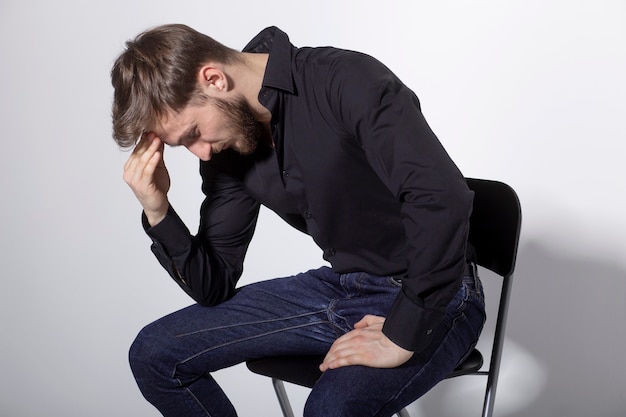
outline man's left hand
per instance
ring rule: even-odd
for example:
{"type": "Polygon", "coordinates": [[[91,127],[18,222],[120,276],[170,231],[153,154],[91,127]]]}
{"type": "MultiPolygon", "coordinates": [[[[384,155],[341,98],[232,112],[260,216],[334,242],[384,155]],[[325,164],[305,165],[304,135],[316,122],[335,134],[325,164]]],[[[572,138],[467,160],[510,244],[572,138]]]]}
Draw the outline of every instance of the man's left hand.
{"type": "Polygon", "coordinates": [[[361,365],[378,368],[393,368],[401,365],[412,357],[413,352],[404,349],[394,343],[383,334],[382,329],[386,318],[367,314],[363,319],[356,323],[353,330],[340,337],[334,342],[320,367],[320,371],[353,365],[361,365]]]}

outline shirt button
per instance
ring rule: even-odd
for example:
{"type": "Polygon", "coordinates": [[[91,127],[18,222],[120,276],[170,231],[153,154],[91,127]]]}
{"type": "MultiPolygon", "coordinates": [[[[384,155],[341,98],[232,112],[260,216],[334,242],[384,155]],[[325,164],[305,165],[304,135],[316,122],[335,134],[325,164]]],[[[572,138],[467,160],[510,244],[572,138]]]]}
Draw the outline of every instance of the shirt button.
{"type": "Polygon", "coordinates": [[[283,177],[288,177],[289,175],[289,173],[287,171],[283,170],[282,173],[283,177]]]}
{"type": "Polygon", "coordinates": [[[305,218],[309,219],[312,218],[312,214],[310,210],[306,210],[305,214],[305,218]]]}

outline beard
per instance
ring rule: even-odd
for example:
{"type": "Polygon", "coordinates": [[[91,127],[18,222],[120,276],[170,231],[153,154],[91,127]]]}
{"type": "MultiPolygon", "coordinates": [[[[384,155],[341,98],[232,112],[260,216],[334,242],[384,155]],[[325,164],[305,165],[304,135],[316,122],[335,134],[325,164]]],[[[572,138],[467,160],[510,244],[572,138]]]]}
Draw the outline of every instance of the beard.
{"type": "Polygon", "coordinates": [[[221,111],[228,128],[232,135],[232,140],[230,147],[235,151],[242,155],[250,155],[256,150],[260,141],[262,140],[263,132],[261,123],[257,121],[250,107],[242,96],[233,100],[217,99],[213,99],[213,104],[221,111]]]}

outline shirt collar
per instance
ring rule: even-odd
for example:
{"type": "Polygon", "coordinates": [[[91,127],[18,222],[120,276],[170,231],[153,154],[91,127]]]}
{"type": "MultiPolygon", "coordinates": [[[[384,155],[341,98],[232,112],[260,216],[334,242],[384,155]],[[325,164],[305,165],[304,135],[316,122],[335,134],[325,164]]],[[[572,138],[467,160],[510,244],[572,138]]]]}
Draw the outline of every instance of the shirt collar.
{"type": "Polygon", "coordinates": [[[263,87],[280,89],[293,94],[295,91],[291,70],[292,53],[295,48],[290,42],[287,34],[276,27],[272,26],[267,28],[262,31],[249,42],[243,50],[243,52],[258,53],[269,53],[269,59],[266,68],[263,81],[263,87]]]}

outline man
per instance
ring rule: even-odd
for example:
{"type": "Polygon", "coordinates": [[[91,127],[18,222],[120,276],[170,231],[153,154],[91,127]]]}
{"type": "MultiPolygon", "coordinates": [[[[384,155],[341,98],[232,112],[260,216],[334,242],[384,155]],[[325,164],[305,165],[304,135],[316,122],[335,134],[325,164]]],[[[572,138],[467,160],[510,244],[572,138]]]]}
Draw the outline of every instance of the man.
{"type": "Polygon", "coordinates": [[[162,318],[141,331],[130,350],[131,369],[144,396],[165,416],[236,416],[234,408],[209,373],[250,359],[275,355],[326,354],[319,368],[324,372],[305,404],[305,416],[389,416],[418,398],[454,369],[475,344],[485,319],[481,288],[468,260],[467,235],[473,196],[462,176],[425,122],[417,97],[377,60],[363,54],[332,48],[295,48],[277,27],[266,28],[239,53],[183,25],[166,25],[148,31],[129,42],[112,69],[114,137],[122,147],[136,146],[124,168],[124,177],[143,206],[143,223],[158,261],[197,304],[162,318]],[[261,203],[297,229],[312,236],[332,268],[322,267],[290,277],[265,281],[237,288],[247,247],[252,238],[261,203]],[[193,237],[168,201],[169,179],[164,160],[164,145],[187,147],[199,159],[205,196],[198,233],[193,237]]]}

